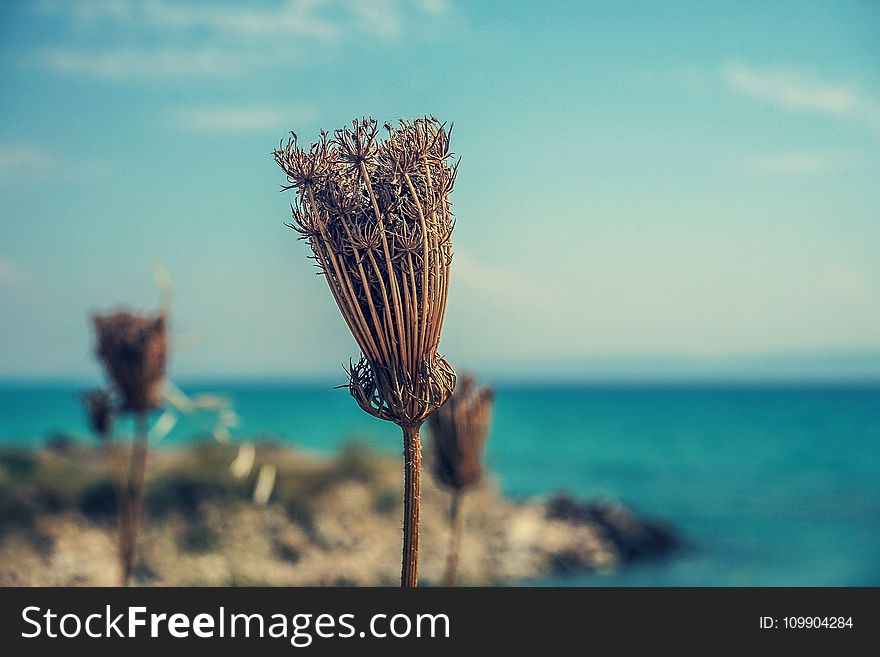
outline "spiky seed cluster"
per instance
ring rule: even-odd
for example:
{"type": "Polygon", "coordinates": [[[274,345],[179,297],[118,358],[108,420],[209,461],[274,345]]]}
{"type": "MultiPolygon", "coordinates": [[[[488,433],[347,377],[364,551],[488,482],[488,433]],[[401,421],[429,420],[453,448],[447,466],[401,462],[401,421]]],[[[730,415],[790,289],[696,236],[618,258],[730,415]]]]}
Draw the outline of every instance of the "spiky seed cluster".
{"type": "Polygon", "coordinates": [[[442,484],[454,490],[463,490],[478,483],[483,475],[482,455],[490,424],[495,392],[487,386],[477,391],[474,378],[468,375],[463,375],[453,395],[428,421],[433,439],[434,457],[432,465],[435,478],[442,484]]]}
{"type": "Polygon", "coordinates": [[[107,315],[96,315],[93,319],[97,335],[97,354],[102,362],[119,395],[121,411],[142,413],[158,407],[160,403],[167,356],[166,319],[164,315],[151,316],[135,314],[123,311],[107,315]]]}
{"type": "Polygon", "coordinates": [[[453,220],[449,195],[454,185],[457,165],[449,166],[451,130],[432,117],[400,122],[396,129],[386,123],[387,139],[378,140],[378,124],[370,118],[355,122],[330,136],[325,132],[307,149],[300,148],[295,134],[273,154],[288,179],[285,188],[298,191],[290,226],[308,241],[338,306],[362,352],[359,362],[351,363],[349,391],[363,409],[373,415],[406,426],[417,426],[446,400],[455,385],[455,372],[437,352],[448,292],[453,220]]]}
{"type": "Polygon", "coordinates": [[[105,439],[111,435],[113,422],[112,420],[113,408],[112,399],[110,393],[103,389],[95,389],[83,392],[81,398],[85,407],[90,427],[97,437],[105,439]]]}

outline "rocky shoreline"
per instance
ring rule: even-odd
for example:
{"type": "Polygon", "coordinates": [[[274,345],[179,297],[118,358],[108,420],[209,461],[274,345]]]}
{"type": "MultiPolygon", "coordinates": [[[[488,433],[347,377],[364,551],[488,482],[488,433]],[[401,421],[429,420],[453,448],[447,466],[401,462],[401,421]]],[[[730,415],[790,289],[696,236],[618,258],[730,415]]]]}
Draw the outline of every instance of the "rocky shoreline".
{"type": "MultiPolygon", "coordinates": [[[[236,478],[229,469],[238,448],[207,441],[181,448],[156,450],[150,454],[145,524],[139,541],[140,559],[133,578],[136,585],[219,586],[398,585],[402,486],[400,460],[351,444],[330,459],[272,443],[257,443],[253,467],[236,478]],[[266,505],[252,502],[259,466],[269,463],[277,475],[266,505]]],[[[0,585],[115,585],[115,498],[100,449],[74,441],[59,441],[43,449],[0,448],[0,585]]],[[[682,545],[677,532],[664,523],[643,518],[615,501],[582,501],[563,494],[546,499],[516,501],[503,497],[490,480],[466,494],[459,578],[462,585],[509,584],[566,573],[607,570],[627,562],[667,555],[682,545]]],[[[449,492],[439,489],[428,474],[423,475],[420,574],[423,585],[435,585],[442,576],[447,551],[449,492]]]]}

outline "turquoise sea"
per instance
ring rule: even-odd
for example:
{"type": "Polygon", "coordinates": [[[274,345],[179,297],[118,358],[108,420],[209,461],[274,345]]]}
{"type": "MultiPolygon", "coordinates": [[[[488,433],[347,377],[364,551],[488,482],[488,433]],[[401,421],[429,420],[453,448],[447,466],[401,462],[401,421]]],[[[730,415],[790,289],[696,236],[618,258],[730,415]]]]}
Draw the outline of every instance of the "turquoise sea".
{"type": "MultiPolygon", "coordinates": [[[[616,573],[529,582],[542,585],[713,586],[779,585],[783,586],[880,585],[880,385],[746,385],[544,386],[500,385],[486,460],[493,475],[507,495],[524,498],[566,490],[581,496],[620,498],[645,514],[669,521],[687,537],[690,547],[671,558],[620,569],[616,573]]],[[[364,415],[344,391],[327,384],[212,383],[183,386],[188,393],[217,392],[231,399],[242,421],[232,439],[272,438],[317,451],[328,451],[356,438],[391,453],[400,450],[397,428],[364,415]]],[[[79,386],[71,384],[0,384],[0,443],[38,444],[57,431],[86,437],[87,431],[78,399],[79,386]]],[[[210,428],[209,416],[184,418],[161,443],[169,446],[188,440],[210,428]]]]}

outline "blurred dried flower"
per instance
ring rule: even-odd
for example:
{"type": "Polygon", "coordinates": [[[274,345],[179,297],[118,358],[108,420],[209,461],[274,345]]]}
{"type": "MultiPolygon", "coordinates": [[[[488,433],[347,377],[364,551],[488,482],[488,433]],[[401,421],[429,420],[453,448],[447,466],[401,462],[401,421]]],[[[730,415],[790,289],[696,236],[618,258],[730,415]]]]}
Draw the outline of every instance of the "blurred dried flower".
{"type": "Polygon", "coordinates": [[[148,316],[123,311],[107,315],[96,315],[93,319],[97,335],[97,353],[121,398],[121,410],[137,413],[144,413],[160,406],[163,380],[167,356],[166,316],[162,315],[148,316]]]}
{"type": "Polygon", "coordinates": [[[447,586],[455,584],[463,522],[462,503],[465,490],[479,483],[484,473],[482,457],[489,430],[495,393],[489,386],[477,391],[474,376],[463,374],[454,393],[428,421],[433,439],[433,472],[437,481],[452,490],[449,520],[450,524],[450,538],[446,571],[442,582],[447,586]]]}
{"type": "Polygon", "coordinates": [[[451,489],[461,491],[478,483],[483,475],[482,455],[490,424],[495,393],[489,386],[477,391],[474,377],[463,374],[455,392],[446,403],[429,419],[434,457],[432,463],[434,476],[440,483],[451,489]]]}
{"type": "Polygon", "coordinates": [[[97,336],[97,354],[116,390],[120,403],[118,411],[134,413],[137,427],[130,455],[130,462],[127,470],[123,467],[122,457],[108,440],[108,455],[115,473],[119,511],[119,532],[120,582],[123,586],[128,584],[133,568],[137,545],[138,526],[143,506],[148,439],[147,414],[160,406],[168,347],[165,314],[143,315],[121,311],[106,315],[94,315],[93,320],[97,336]]]}
{"type": "Polygon", "coordinates": [[[93,389],[82,393],[81,398],[86,410],[89,426],[99,439],[105,440],[110,438],[112,433],[113,420],[112,416],[113,412],[113,405],[110,393],[103,389],[93,389]]]}

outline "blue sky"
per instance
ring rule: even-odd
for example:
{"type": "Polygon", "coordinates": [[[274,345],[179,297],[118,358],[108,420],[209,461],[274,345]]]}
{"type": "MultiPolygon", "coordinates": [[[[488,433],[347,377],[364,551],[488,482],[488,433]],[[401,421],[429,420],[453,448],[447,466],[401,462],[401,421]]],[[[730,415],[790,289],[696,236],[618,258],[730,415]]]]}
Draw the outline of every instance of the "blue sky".
{"type": "Polygon", "coordinates": [[[620,3],[354,0],[192,4],[168,1],[86,1],[3,3],[0,29],[0,377],[77,377],[94,374],[88,313],[122,304],[148,309],[159,303],[151,268],[159,262],[174,276],[175,376],[337,376],[356,348],[296,235],[283,226],[288,208],[270,152],[290,128],[307,138],[367,114],[383,120],[429,114],[454,122],[453,150],[463,159],[453,201],[457,220],[452,286],[441,349],[455,365],[493,376],[556,378],[880,376],[880,5],[872,2],[620,3]]]}

